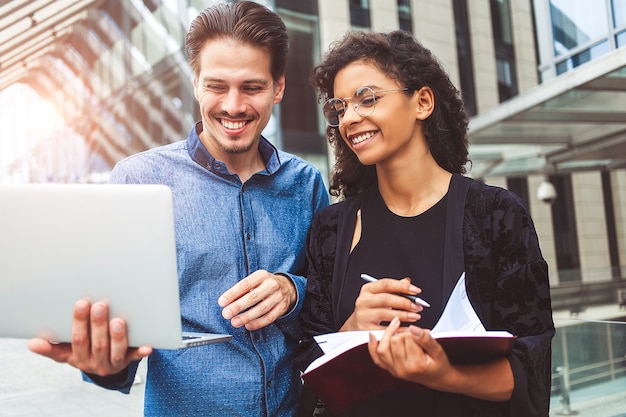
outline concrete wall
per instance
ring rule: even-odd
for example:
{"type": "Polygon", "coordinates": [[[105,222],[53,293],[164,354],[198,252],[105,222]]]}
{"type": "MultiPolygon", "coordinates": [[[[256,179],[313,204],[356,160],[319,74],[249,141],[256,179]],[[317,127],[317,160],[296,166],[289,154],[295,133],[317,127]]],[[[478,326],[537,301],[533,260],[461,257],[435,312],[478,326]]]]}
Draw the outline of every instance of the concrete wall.
{"type": "Polygon", "coordinates": [[[593,282],[611,280],[610,263],[607,232],[602,189],[601,177],[599,172],[581,172],[572,175],[572,186],[574,191],[573,195],[576,215],[576,221],[582,278],[583,282],[593,282]]]}
{"type": "Polygon", "coordinates": [[[373,30],[378,31],[387,32],[393,30],[398,29],[399,25],[399,19],[398,15],[397,4],[395,1],[383,0],[370,0],[371,15],[371,25],[373,30]]]}
{"type": "Polygon", "coordinates": [[[538,84],[537,62],[535,48],[533,24],[531,10],[531,3],[527,0],[510,0],[511,6],[511,14],[516,65],[516,69],[519,94],[523,94],[538,84]]]}
{"type": "Polygon", "coordinates": [[[454,85],[460,89],[459,65],[457,56],[455,27],[453,9],[451,0],[440,1],[422,0],[412,0],[411,4],[413,15],[413,30],[417,39],[426,47],[430,49],[443,65],[454,85]]]}
{"type": "Polygon", "coordinates": [[[328,48],[331,43],[341,38],[351,28],[350,21],[349,5],[348,0],[318,0],[319,21],[320,31],[320,49],[323,54],[328,48]]]}

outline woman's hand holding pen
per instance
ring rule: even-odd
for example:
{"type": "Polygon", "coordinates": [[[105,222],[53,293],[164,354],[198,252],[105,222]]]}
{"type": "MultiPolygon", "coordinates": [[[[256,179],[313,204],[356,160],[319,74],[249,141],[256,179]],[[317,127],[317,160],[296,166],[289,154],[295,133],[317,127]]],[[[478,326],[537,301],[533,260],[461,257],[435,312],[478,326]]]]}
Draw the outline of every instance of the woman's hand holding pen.
{"type": "Polygon", "coordinates": [[[389,323],[394,317],[398,317],[401,322],[414,323],[421,318],[420,313],[424,307],[399,294],[417,295],[422,291],[411,283],[409,277],[399,280],[391,278],[385,278],[372,282],[368,282],[361,287],[360,293],[355,303],[354,311],[341,328],[340,331],[385,329],[387,327],[380,323],[389,323]]]}

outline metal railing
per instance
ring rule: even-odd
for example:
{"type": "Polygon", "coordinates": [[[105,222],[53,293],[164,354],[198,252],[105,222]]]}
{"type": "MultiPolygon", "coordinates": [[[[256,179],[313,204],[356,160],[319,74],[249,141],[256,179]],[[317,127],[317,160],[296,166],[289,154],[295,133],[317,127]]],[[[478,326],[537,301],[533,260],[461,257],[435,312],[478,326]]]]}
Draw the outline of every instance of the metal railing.
{"type": "Polygon", "coordinates": [[[616,407],[626,412],[626,395],[620,395],[626,386],[626,322],[612,321],[597,321],[573,320],[573,323],[556,329],[556,335],[553,341],[553,366],[551,394],[551,412],[560,415],[576,415],[587,407],[592,407],[591,402],[595,403],[594,408],[599,403],[615,403],[616,407]]]}
{"type": "Polygon", "coordinates": [[[552,306],[553,310],[568,309],[574,314],[583,310],[589,306],[615,303],[617,301],[622,308],[626,308],[626,278],[617,279],[597,282],[588,282],[562,283],[551,288],[552,306]]]}

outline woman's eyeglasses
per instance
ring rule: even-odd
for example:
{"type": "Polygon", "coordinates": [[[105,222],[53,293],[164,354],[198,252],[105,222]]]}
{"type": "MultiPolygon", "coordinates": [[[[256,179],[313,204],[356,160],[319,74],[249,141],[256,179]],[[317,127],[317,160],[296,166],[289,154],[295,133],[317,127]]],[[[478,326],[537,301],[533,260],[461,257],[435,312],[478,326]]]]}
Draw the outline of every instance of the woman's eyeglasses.
{"type": "Polygon", "coordinates": [[[372,114],[375,108],[376,100],[376,94],[388,92],[408,91],[408,88],[393,89],[374,91],[372,88],[364,86],[359,88],[352,97],[343,99],[339,98],[331,98],[326,101],[323,106],[323,115],[328,125],[332,127],[338,127],[340,124],[340,120],[346,112],[347,101],[351,101],[355,112],[362,117],[366,117],[372,114]]]}

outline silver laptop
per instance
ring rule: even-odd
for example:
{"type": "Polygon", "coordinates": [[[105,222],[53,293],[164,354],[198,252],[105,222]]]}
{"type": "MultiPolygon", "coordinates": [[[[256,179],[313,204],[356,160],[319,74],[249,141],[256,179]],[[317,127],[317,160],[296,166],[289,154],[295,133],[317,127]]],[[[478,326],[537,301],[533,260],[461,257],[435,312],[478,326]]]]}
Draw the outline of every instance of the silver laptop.
{"type": "Polygon", "coordinates": [[[110,316],[126,319],[130,346],[148,345],[162,349],[173,349],[231,340],[231,336],[225,334],[183,333],[181,322],[172,196],[170,189],[162,185],[27,184],[23,185],[0,185],[0,337],[23,338],[42,337],[52,341],[70,342],[73,304],[79,299],[86,297],[93,301],[104,300],[109,304],[110,316]]]}

